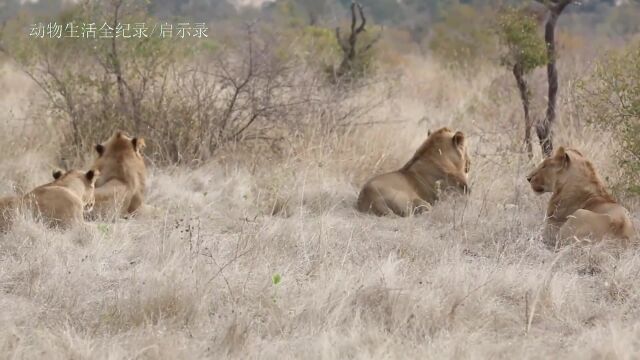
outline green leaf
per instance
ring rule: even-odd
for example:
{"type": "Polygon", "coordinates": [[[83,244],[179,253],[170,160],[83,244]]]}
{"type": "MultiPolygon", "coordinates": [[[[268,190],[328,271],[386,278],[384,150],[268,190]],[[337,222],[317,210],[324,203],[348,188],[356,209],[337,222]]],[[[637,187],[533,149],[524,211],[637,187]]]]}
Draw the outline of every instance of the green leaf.
{"type": "Polygon", "coordinates": [[[106,236],[109,232],[109,225],[105,223],[98,223],[97,226],[98,231],[103,235],[105,235],[106,236]]]}
{"type": "Polygon", "coordinates": [[[272,281],[273,285],[278,285],[281,281],[281,275],[277,273],[273,275],[272,276],[272,281]]]}

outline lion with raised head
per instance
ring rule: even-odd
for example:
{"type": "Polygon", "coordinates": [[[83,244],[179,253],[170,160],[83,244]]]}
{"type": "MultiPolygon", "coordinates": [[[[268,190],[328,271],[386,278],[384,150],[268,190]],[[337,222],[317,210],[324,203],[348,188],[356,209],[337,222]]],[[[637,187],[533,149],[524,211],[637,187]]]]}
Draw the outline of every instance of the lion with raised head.
{"type": "Polygon", "coordinates": [[[464,134],[459,131],[455,132],[445,127],[427,135],[429,136],[418,149],[413,156],[401,169],[374,177],[365,184],[358,197],[357,207],[360,212],[368,212],[381,216],[395,214],[401,216],[407,216],[429,209],[440,197],[443,192],[467,193],[469,189],[468,182],[468,175],[470,168],[470,161],[467,150],[464,134]]]}
{"type": "Polygon", "coordinates": [[[121,131],[117,131],[107,141],[96,145],[95,149],[98,155],[93,167],[100,171],[101,176],[97,179],[95,194],[97,212],[103,214],[117,212],[123,215],[133,214],[143,205],[147,174],[142,152],[146,144],[143,138],[130,137],[121,131]]]}
{"type": "Polygon", "coordinates": [[[99,173],[96,169],[85,172],[78,170],[71,170],[66,172],[58,171],[53,172],[54,181],[37,187],[30,192],[22,196],[3,198],[0,202],[0,229],[6,230],[13,220],[13,216],[16,211],[29,211],[35,216],[40,216],[50,226],[67,228],[84,221],[83,215],[85,211],[90,211],[94,202],[94,190],[96,179],[99,173]]]}
{"type": "Polygon", "coordinates": [[[553,155],[543,160],[527,177],[534,192],[540,194],[548,192],[552,193],[547,210],[544,237],[545,243],[552,246],[560,246],[574,240],[588,237],[593,240],[600,240],[606,237],[613,237],[621,240],[626,244],[635,237],[635,232],[626,210],[609,194],[591,162],[578,150],[559,147],[553,155]]]}

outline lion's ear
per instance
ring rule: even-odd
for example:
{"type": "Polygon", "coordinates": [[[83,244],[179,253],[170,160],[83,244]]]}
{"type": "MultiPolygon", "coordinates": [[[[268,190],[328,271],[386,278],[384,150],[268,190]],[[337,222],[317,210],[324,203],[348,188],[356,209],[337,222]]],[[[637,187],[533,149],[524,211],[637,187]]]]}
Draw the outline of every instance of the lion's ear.
{"type": "Polygon", "coordinates": [[[568,152],[566,152],[565,148],[561,146],[557,150],[555,155],[556,159],[560,160],[563,166],[567,167],[569,164],[571,160],[569,156],[568,152]]]}
{"type": "Polygon", "coordinates": [[[570,163],[571,160],[568,153],[565,152],[564,156],[563,157],[563,166],[568,167],[570,163]]]}
{"type": "Polygon", "coordinates": [[[59,179],[63,174],[63,172],[59,170],[55,170],[57,171],[54,171],[52,175],[55,180],[59,179]]]}
{"type": "Polygon", "coordinates": [[[86,179],[91,183],[95,182],[99,174],[99,171],[97,170],[92,169],[92,170],[87,171],[85,175],[86,179]]]}
{"type": "Polygon", "coordinates": [[[145,141],[143,138],[133,138],[132,141],[133,147],[135,151],[139,152],[143,151],[146,146],[145,141]]]}
{"type": "Polygon", "coordinates": [[[96,144],[95,149],[99,155],[100,156],[102,156],[104,152],[104,146],[100,144],[96,144]]]}
{"type": "Polygon", "coordinates": [[[465,138],[464,134],[461,132],[459,131],[455,133],[453,137],[453,142],[456,147],[460,147],[464,144],[465,138]]]}

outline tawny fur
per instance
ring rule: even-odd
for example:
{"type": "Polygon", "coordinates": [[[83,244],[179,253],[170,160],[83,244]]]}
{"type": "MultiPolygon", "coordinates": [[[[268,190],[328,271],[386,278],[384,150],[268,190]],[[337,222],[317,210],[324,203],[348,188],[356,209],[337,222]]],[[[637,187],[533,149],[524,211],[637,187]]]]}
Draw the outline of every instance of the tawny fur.
{"type": "Polygon", "coordinates": [[[93,207],[95,182],[98,174],[97,170],[91,170],[86,173],[78,170],[71,170],[65,173],[58,171],[54,173],[54,181],[40,186],[23,196],[9,197],[0,200],[0,230],[6,231],[13,221],[13,216],[18,212],[31,212],[34,216],[41,217],[49,226],[67,228],[84,221],[83,216],[85,209],[93,207]]]}
{"type": "Polygon", "coordinates": [[[546,243],[550,245],[563,245],[575,240],[589,239],[598,241],[606,237],[620,239],[625,244],[634,239],[636,235],[626,209],[622,206],[610,195],[591,162],[577,150],[560,147],[553,155],[542,162],[527,176],[533,190],[537,193],[551,192],[552,196],[548,204],[544,237],[546,243]]]}
{"type": "Polygon", "coordinates": [[[96,212],[102,215],[116,213],[126,215],[134,213],[143,205],[147,174],[142,152],[145,146],[144,138],[132,138],[119,131],[105,142],[96,146],[98,157],[95,161],[93,167],[99,170],[101,174],[96,183],[95,197],[96,201],[96,212]]]}
{"type": "Polygon", "coordinates": [[[420,146],[412,158],[399,170],[374,177],[366,183],[360,193],[357,204],[358,210],[362,212],[370,212],[379,216],[394,214],[401,216],[407,216],[429,209],[439,198],[441,193],[452,191],[458,193],[464,193],[468,191],[468,174],[470,162],[466,147],[464,134],[460,132],[454,132],[447,128],[441,128],[428,136],[424,143],[420,146]]]}

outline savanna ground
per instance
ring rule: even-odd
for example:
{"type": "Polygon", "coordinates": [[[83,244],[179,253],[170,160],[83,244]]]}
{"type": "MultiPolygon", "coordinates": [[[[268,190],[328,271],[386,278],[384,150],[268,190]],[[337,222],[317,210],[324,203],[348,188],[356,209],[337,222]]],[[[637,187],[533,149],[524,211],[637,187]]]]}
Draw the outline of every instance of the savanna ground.
{"type": "MultiPolygon", "coordinates": [[[[0,236],[0,356],[7,358],[323,358],[637,358],[640,354],[638,315],[640,307],[640,259],[636,248],[620,252],[601,244],[552,252],[540,240],[548,195],[535,196],[524,177],[540,158],[539,150],[532,161],[519,150],[522,137],[521,105],[509,72],[488,66],[468,77],[452,72],[432,59],[412,58],[392,78],[362,88],[353,101],[371,99],[385,92],[383,101],[343,132],[312,132],[279,145],[278,155],[229,146],[207,163],[190,167],[149,165],[148,202],[158,213],[129,220],[103,221],[66,231],[50,230],[32,218],[20,218],[9,232],[0,236]],[[360,186],[371,175],[400,167],[425,138],[428,130],[445,126],[466,132],[472,158],[470,196],[436,204],[431,212],[411,218],[381,218],[357,213],[354,206],[360,186]]],[[[0,165],[2,195],[16,193],[48,181],[59,145],[41,134],[45,128],[36,124],[30,110],[43,96],[16,68],[6,66],[2,73],[0,165]]],[[[613,183],[620,173],[612,155],[617,146],[611,134],[586,126],[579,116],[568,84],[580,73],[567,62],[561,64],[561,84],[556,144],[579,147],[593,161],[605,180],[613,183]]],[[[631,198],[623,198],[638,228],[640,205],[631,198]]],[[[94,154],[86,153],[86,167],[94,154]]]]}

